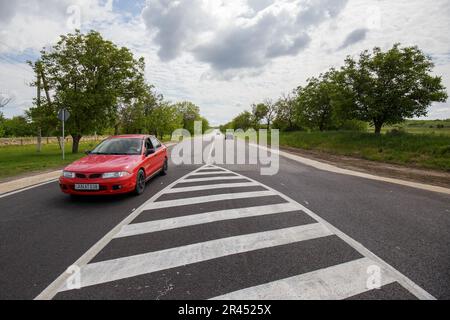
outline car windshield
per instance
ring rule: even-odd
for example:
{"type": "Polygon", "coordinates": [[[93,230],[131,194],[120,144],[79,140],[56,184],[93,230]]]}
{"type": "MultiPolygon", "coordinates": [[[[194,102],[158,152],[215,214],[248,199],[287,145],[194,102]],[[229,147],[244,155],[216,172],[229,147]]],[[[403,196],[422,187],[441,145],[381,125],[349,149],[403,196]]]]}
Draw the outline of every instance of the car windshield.
{"type": "Polygon", "coordinates": [[[103,155],[140,155],[142,151],[142,139],[132,138],[127,139],[109,139],[104,141],[95,148],[90,154],[103,155]]]}

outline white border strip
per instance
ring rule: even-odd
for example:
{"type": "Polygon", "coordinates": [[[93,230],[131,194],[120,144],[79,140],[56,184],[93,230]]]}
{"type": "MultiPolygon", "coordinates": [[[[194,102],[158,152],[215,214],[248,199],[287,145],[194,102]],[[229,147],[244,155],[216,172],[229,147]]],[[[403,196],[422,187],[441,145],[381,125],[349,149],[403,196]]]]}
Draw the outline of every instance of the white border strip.
{"type": "Polygon", "coordinates": [[[298,205],[291,203],[284,203],[280,204],[235,209],[223,210],[173,218],[162,220],[125,225],[120,232],[114,238],[120,238],[150,233],[170,230],[190,226],[210,223],[214,222],[262,216],[274,214],[282,214],[288,212],[297,212],[302,210],[298,205]]]}
{"type": "MultiPolygon", "coordinates": [[[[257,301],[272,300],[343,300],[370,291],[367,287],[367,271],[370,267],[374,266],[374,262],[367,258],[363,258],[315,271],[253,287],[248,288],[230,293],[211,299],[212,300],[253,300],[257,301]]],[[[383,286],[396,282],[394,278],[387,276],[382,276],[380,285],[383,286]]]]}
{"type": "Polygon", "coordinates": [[[36,188],[42,186],[49,184],[54,183],[59,181],[59,178],[55,179],[32,185],[27,187],[12,191],[4,193],[5,194],[0,194],[0,199],[3,198],[17,194],[22,192],[36,188]]]}
{"type": "MultiPolygon", "coordinates": [[[[220,239],[164,250],[89,264],[84,266],[80,272],[81,284],[82,288],[156,272],[205,261],[241,253],[284,245],[292,243],[320,238],[333,235],[326,227],[319,223],[315,223],[307,225],[271,231],[250,234],[220,239]]],[[[60,292],[70,290],[66,286],[62,286],[60,292]]]]}
{"type": "MultiPolygon", "coordinates": [[[[418,298],[422,300],[436,300],[436,298],[419,286],[407,277],[376,255],[366,248],[361,244],[344,233],[322,218],[307,208],[303,206],[294,200],[272,188],[266,185],[262,184],[265,187],[289,202],[298,204],[304,212],[311,216],[314,219],[325,226],[336,235],[362,255],[370,259],[383,268],[385,272],[391,275],[405,288],[418,298]]],[[[250,181],[258,182],[256,180],[246,177],[250,181]]],[[[230,171],[230,170],[223,168],[224,169],[230,171]]]]}
{"type": "Polygon", "coordinates": [[[145,208],[145,210],[161,209],[174,207],[204,203],[227,200],[233,200],[251,198],[258,198],[278,195],[270,191],[257,191],[255,192],[229,193],[217,195],[189,198],[149,203],[145,208]]]}
{"type": "Polygon", "coordinates": [[[212,190],[223,189],[238,188],[251,187],[260,186],[260,184],[253,182],[247,182],[243,183],[231,183],[212,185],[205,185],[189,187],[179,188],[175,188],[167,191],[166,194],[172,194],[197,191],[212,190]]]}
{"type": "MultiPolygon", "coordinates": [[[[144,211],[145,206],[157,199],[166,192],[166,189],[171,188],[177,184],[192,173],[190,172],[156,194],[122,221],[84,254],[75,262],[71,265],[81,267],[86,266],[94,257],[98,255],[122,228],[124,226],[129,224],[144,211]]],[[[49,300],[53,299],[60,289],[60,288],[64,286],[67,280],[71,275],[70,273],[64,272],[34,299],[37,300],[49,300]]],[[[198,169],[193,172],[198,171],[198,169]]]]}

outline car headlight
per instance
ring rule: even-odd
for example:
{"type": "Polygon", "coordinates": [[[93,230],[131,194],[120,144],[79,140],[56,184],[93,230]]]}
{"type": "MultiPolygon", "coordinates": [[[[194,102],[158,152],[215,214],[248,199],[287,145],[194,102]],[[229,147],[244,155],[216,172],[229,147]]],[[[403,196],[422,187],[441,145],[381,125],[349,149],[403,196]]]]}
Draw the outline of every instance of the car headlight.
{"type": "Polygon", "coordinates": [[[104,173],[102,176],[103,179],[119,178],[124,177],[130,175],[130,173],[126,172],[112,172],[110,173],[104,173]]]}
{"type": "Polygon", "coordinates": [[[63,171],[63,177],[66,178],[72,179],[75,178],[76,174],[73,172],[63,171]]]}

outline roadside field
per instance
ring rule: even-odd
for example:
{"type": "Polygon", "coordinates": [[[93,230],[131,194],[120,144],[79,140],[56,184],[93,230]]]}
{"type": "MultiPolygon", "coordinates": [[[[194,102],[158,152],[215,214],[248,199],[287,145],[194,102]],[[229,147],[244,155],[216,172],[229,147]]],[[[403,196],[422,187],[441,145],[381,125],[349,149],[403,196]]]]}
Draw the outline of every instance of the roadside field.
{"type": "MultiPolygon", "coordinates": [[[[403,123],[393,126],[387,126],[383,128],[382,132],[386,133],[393,130],[399,130],[404,131],[408,133],[415,134],[424,134],[441,135],[445,135],[450,136],[450,119],[448,120],[408,120],[403,123]]],[[[370,132],[373,132],[374,128],[369,128],[370,132]]]]}
{"type": "Polygon", "coordinates": [[[415,166],[420,168],[435,169],[450,172],[450,136],[443,135],[399,133],[397,134],[384,134],[377,136],[372,133],[351,132],[338,131],[334,132],[280,132],[280,145],[308,150],[314,150],[334,154],[355,157],[375,161],[395,164],[415,166]]]}
{"type": "Polygon", "coordinates": [[[38,153],[35,145],[15,146],[10,146],[0,147],[0,179],[3,179],[15,176],[19,176],[28,173],[36,173],[53,169],[57,170],[84,156],[84,150],[90,150],[98,143],[94,142],[82,142],[80,145],[80,153],[76,154],[72,154],[71,150],[72,146],[70,143],[65,146],[66,156],[66,160],[62,161],[62,154],[58,144],[50,144],[42,146],[42,152],[38,153]]]}

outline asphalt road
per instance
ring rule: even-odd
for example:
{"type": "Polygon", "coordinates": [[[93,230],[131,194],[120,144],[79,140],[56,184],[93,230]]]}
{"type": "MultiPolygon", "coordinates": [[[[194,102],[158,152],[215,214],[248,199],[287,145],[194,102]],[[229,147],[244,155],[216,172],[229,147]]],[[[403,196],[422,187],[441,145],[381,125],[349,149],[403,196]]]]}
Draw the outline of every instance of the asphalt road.
{"type": "MultiPolygon", "coordinates": [[[[281,157],[279,174],[272,176],[261,176],[259,165],[171,165],[168,176],[152,179],[142,197],[127,196],[73,200],[59,192],[56,182],[0,199],[0,299],[33,299],[37,297],[60,299],[218,299],[410,299],[425,298],[450,299],[450,196],[376,181],[318,170],[281,157]],[[81,257],[85,264],[80,265],[82,290],[72,289],[65,270],[81,257]],[[368,280],[372,274],[380,274],[381,289],[368,288],[368,280]],[[117,233],[104,237],[122,222],[117,233]],[[94,250],[92,257],[87,255],[88,250],[94,250]]],[[[205,154],[209,154],[208,144],[204,144],[205,154]]]]}

